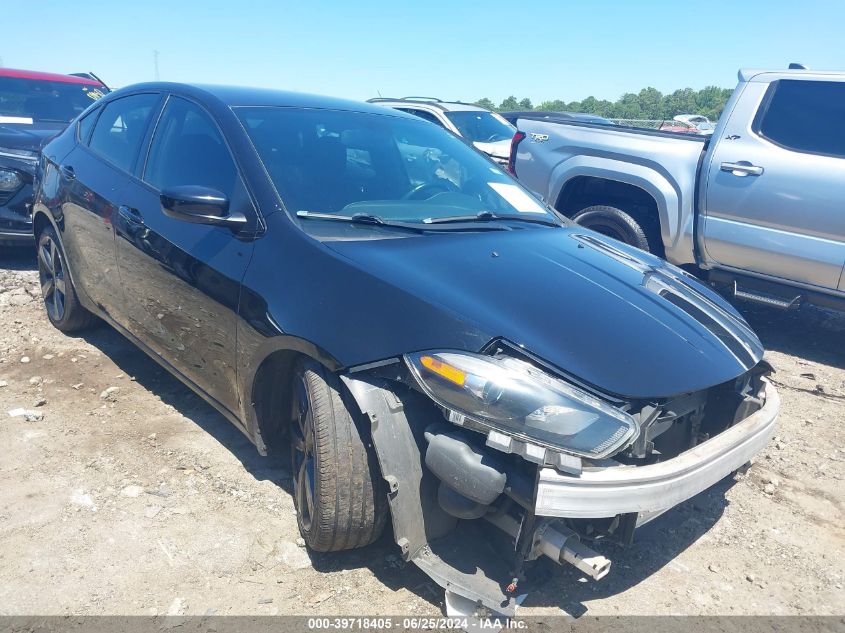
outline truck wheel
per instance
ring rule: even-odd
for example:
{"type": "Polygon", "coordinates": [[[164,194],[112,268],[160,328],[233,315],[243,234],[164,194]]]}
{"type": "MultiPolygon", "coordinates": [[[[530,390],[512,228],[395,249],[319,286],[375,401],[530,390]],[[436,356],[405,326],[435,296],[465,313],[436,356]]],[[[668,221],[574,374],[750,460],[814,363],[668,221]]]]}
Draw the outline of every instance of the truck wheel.
{"type": "Polygon", "coordinates": [[[580,225],[627,244],[648,252],[653,252],[646,233],[641,225],[628,213],[618,208],[604,205],[596,205],[582,209],[571,218],[580,225]]]}
{"type": "Polygon", "coordinates": [[[96,317],[80,304],[68,270],[66,258],[57,235],[52,227],[48,226],[38,235],[37,256],[39,278],[44,304],[48,318],[52,325],[63,332],[72,332],[88,328],[96,321],[96,317]]]}
{"type": "Polygon", "coordinates": [[[348,405],[339,379],[316,362],[306,358],[298,364],[294,383],[294,407],[290,441],[295,504],[300,533],[311,549],[324,552],[351,549],[364,546],[376,540],[382,532],[387,514],[387,499],[384,483],[379,473],[366,424],[361,415],[348,405]]]}

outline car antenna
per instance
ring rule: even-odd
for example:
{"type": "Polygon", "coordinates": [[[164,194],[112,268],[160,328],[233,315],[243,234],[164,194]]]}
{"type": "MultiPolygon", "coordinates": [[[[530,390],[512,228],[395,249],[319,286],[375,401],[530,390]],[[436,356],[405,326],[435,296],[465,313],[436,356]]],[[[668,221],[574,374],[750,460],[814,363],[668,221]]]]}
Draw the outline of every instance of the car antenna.
{"type": "Polygon", "coordinates": [[[801,63],[793,62],[788,64],[788,69],[793,70],[808,70],[808,67],[801,63]]]}

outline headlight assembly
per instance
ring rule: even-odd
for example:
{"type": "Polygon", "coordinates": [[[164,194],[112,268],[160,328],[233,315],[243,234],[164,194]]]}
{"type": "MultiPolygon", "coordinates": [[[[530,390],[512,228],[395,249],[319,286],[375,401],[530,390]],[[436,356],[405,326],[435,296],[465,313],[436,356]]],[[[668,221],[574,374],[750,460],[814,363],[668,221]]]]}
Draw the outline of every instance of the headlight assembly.
{"type": "Polygon", "coordinates": [[[468,417],[486,426],[568,453],[590,458],[601,458],[612,454],[634,439],[638,431],[637,423],[624,412],[522,360],[451,351],[433,351],[407,355],[405,359],[421,388],[440,406],[468,417]]]}
{"type": "Polygon", "coordinates": [[[15,191],[20,188],[22,181],[18,173],[14,170],[4,169],[0,168],[0,192],[6,193],[15,191]]]}

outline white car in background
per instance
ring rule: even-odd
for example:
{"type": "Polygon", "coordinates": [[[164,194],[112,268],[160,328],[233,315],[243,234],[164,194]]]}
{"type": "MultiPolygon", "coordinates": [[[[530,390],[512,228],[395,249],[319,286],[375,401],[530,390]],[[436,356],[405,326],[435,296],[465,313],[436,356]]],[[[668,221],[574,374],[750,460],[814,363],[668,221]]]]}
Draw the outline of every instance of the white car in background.
{"type": "Polygon", "coordinates": [[[697,130],[699,134],[706,135],[712,135],[715,129],[715,124],[709,120],[706,116],[700,115],[683,114],[673,117],[673,120],[688,124],[692,126],[697,130]]]}
{"type": "Polygon", "coordinates": [[[499,164],[507,165],[510,152],[511,141],[516,131],[515,127],[498,114],[475,105],[458,102],[448,102],[429,97],[405,97],[401,98],[373,98],[368,102],[396,109],[417,116],[442,127],[471,143],[478,149],[486,154],[499,164]]]}

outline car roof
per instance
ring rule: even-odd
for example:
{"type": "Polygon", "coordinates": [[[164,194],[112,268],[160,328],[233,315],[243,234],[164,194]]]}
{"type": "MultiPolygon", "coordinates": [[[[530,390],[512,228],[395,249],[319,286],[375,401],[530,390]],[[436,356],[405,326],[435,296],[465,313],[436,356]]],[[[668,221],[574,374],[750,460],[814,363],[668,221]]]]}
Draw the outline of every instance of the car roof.
{"type": "Polygon", "coordinates": [[[741,82],[747,82],[752,81],[765,82],[773,79],[788,78],[817,78],[821,79],[830,78],[842,78],[845,74],[841,71],[820,71],[809,69],[787,68],[789,69],[740,69],[738,72],[738,80],[741,82]]]}
{"type": "Polygon", "coordinates": [[[6,68],[0,68],[0,77],[6,77],[26,79],[41,81],[48,81],[95,86],[103,86],[103,84],[96,80],[83,77],[62,74],[25,70],[6,68]]]}
{"type": "Polygon", "coordinates": [[[450,111],[479,111],[490,112],[487,109],[473,104],[469,104],[457,102],[452,103],[448,103],[442,104],[445,110],[450,111]]]}
{"type": "Polygon", "coordinates": [[[393,108],[413,106],[417,107],[422,106],[426,106],[444,111],[480,111],[489,112],[488,109],[472,104],[460,102],[449,102],[434,98],[420,97],[386,98],[379,97],[379,98],[368,99],[368,103],[377,104],[393,108]]]}
{"type": "Polygon", "coordinates": [[[129,85],[111,93],[117,97],[131,92],[159,90],[205,99],[213,99],[228,107],[261,106],[332,109],[378,114],[389,114],[394,116],[413,117],[390,108],[364,102],[312,94],[272,89],[236,86],[165,82],[152,82],[129,85]]]}

